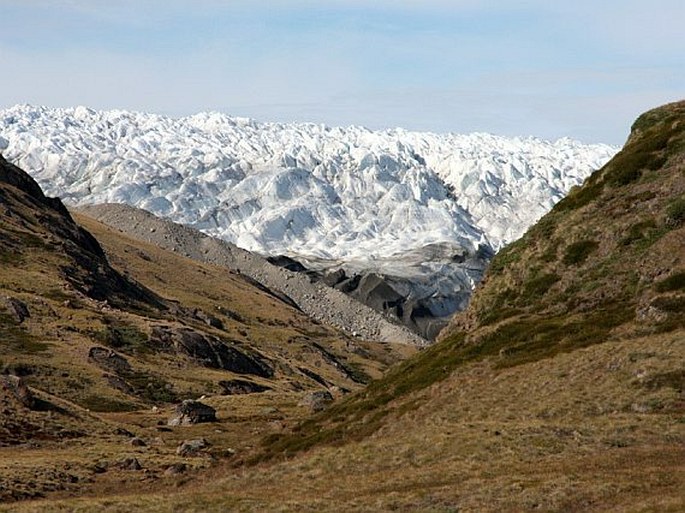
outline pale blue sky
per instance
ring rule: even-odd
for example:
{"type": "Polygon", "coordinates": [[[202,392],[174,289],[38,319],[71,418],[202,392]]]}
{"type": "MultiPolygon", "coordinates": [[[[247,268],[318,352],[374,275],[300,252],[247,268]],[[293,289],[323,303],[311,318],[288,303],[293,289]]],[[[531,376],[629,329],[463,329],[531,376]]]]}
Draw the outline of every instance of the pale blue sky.
{"type": "Polygon", "coordinates": [[[358,0],[234,0],[0,0],[0,65],[4,73],[0,86],[0,108],[18,103],[134,109],[178,116],[205,110],[216,110],[266,121],[310,121],[338,125],[357,124],[375,128],[396,127],[444,132],[484,131],[504,135],[531,135],[547,138],[569,136],[588,142],[623,143],[634,116],[648,108],[685,97],[685,2],[678,0],[635,1],[455,0],[362,1],[358,0]]]}

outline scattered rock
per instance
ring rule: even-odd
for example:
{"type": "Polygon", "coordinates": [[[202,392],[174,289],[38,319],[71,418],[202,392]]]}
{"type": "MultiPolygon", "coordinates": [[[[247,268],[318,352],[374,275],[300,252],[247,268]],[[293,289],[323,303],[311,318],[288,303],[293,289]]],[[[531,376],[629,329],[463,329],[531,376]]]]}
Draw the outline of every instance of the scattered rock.
{"type": "Polygon", "coordinates": [[[222,387],[222,395],[238,395],[255,393],[259,393],[270,390],[272,389],[266,386],[254,383],[249,381],[237,379],[231,380],[223,380],[218,382],[219,386],[222,387]]]}
{"type": "Polygon", "coordinates": [[[175,414],[168,421],[168,425],[172,426],[187,425],[191,425],[199,423],[212,422],[217,421],[215,409],[201,402],[192,400],[186,400],[175,407],[175,414]]]}
{"type": "Polygon", "coordinates": [[[10,314],[16,319],[18,323],[22,323],[26,318],[30,318],[30,313],[27,305],[23,302],[15,298],[9,297],[5,297],[5,304],[10,314]]]}
{"type": "Polygon", "coordinates": [[[165,475],[170,476],[181,474],[186,472],[188,468],[188,466],[184,463],[176,463],[166,468],[164,473],[165,475]]]}
{"type": "Polygon", "coordinates": [[[32,409],[36,406],[36,401],[33,395],[21,377],[10,375],[2,375],[0,378],[0,387],[7,391],[25,408],[32,409]]]}
{"type": "Polygon", "coordinates": [[[194,456],[204,449],[211,445],[205,438],[199,438],[201,439],[185,440],[177,447],[176,454],[183,457],[194,456]]]}
{"type": "Polygon", "coordinates": [[[333,398],[330,392],[323,390],[307,393],[298,405],[303,406],[307,406],[314,412],[322,411],[324,409],[331,403],[333,402],[333,398]]]}
{"type": "Polygon", "coordinates": [[[131,446],[138,447],[145,447],[147,446],[146,442],[142,439],[138,437],[133,437],[129,442],[131,446]]]}
{"type": "Polygon", "coordinates": [[[89,351],[88,357],[100,367],[118,373],[125,373],[131,371],[131,367],[126,358],[118,354],[112,350],[104,347],[94,346],[89,351]]]}
{"type": "Polygon", "coordinates": [[[124,459],[119,462],[119,467],[124,470],[139,471],[143,468],[139,461],[134,457],[129,457],[124,459]]]}

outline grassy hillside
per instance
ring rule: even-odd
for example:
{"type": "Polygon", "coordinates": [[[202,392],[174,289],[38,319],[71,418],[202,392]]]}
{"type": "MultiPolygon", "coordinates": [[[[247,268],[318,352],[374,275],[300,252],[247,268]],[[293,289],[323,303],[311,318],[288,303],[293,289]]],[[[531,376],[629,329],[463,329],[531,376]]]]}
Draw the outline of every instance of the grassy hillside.
{"type": "MultiPolygon", "coordinates": [[[[193,430],[211,441],[213,457],[220,457],[229,447],[241,455],[244,446],[254,445],[263,432],[278,431],[310,411],[297,403],[312,390],[330,390],[339,396],[356,389],[414,350],[350,339],[318,323],[240,275],[223,268],[199,263],[126,237],[82,215],[71,216],[59,201],[45,197],[28,175],[0,158],[0,372],[20,377],[39,399],[35,409],[18,403],[4,383],[0,390],[3,408],[0,423],[0,501],[35,496],[64,489],[82,489],[96,482],[116,482],[131,478],[114,471],[98,473],[96,462],[106,462],[113,467],[134,448],[125,443],[134,434],[164,441],[145,465],[149,475],[158,479],[165,468],[176,461],[175,449],[188,430],[158,431],[157,423],[165,424],[172,404],[202,396],[219,411],[219,423],[193,430]],[[264,387],[266,393],[226,396],[223,383],[234,380],[264,387]]],[[[202,468],[212,463],[206,458],[195,462],[202,468]]]]}

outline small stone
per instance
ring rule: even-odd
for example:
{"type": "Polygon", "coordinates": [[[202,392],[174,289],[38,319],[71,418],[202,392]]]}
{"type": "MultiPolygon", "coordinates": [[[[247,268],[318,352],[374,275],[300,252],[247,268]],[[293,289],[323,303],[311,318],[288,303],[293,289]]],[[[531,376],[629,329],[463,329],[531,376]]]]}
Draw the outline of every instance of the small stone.
{"type": "Polygon", "coordinates": [[[124,459],[119,462],[119,466],[124,470],[138,471],[142,470],[142,466],[138,460],[134,457],[130,457],[124,459]]]}
{"type": "Polygon", "coordinates": [[[145,447],[147,446],[146,442],[142,439],[138,437],[135,437],[131,439],[129,443],[133,446],[136,447],[145,447]]]}
{"type": "Polygon", "coordinates": [[[170,476],[181,474],[186,472],[188,467],[185,463],[176,463],[166,468],[164,472],[165,475],[170,476]]]}
{"type": "Polygon", "coordinates": [[[108,463],[106,462],[98,462],[93,465],[92,470],[94,473],[99,474],[107,472],[108,468],[108,463]]]}

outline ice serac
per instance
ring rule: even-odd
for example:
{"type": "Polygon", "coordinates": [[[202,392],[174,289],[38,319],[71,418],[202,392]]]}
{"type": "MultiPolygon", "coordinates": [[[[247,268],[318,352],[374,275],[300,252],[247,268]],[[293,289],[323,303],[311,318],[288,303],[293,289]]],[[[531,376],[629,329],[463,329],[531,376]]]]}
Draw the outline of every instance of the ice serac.
{"type": "Polygon", "coordinates": [[[124,111],[96,111],[83,107],[56,109],[20,105],[0,112],[0,132],[11,138],[13,145],[4,154],[30,172],[48,194],[61,196],[68,204],[126,203],[191,226],[260,254],[289,256],[319,270],[345,267],[348,274],[372,272],[395,279],[393,287],[410,302],[428,300],[424,306],[438,318],[463,306],[474,283],[480,279],[488,255],[519,236],[569,190],[609,159],[617,149],[606,145],[585,145],[569,139],[548,142],[533,138],[511,139],[485,134],[457,135],[412,132],[400,129],[373,131],[360,127],[333,128],[322,125],[263,123],[213,112],[178,118],[124,111]]]}

